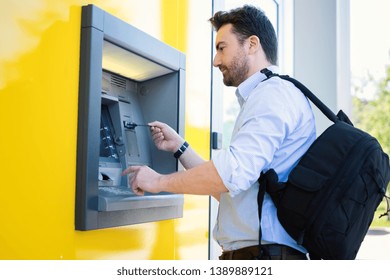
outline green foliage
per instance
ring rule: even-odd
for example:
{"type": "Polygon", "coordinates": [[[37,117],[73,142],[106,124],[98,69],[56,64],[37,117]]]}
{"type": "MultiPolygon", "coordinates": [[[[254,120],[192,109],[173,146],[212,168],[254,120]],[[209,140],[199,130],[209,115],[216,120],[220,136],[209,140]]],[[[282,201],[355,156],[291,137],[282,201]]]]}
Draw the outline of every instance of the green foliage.
{"type": "Polygon", "coordinates": [[[354,110],[353,115],[355,126],[360,128],[368,132],[375,137],[376,137],[382,146],[383,150],[388,154],[390,154],[390,66],[388,66],[386,71],[387,75],[384,79],[377,84],[377,92],[375,98],[371,100],[364,99],[360,97],[354,96],[353,99],[354,110]]]}
{"type": "MultiPolygon", "coordinates": [[[[353,98],[353,122],[355,126],[369,133],[373,136],[377,138],[383,149],[386,153],[390,155],[390,64],[386,68],[386,77],[376,83],[377,92],[373,99],[366,99],[355,95],[353,98]]],[[[376,211],[371,226],[390,226],[390,221],[389,216],[379,219],[380,214],[386,212],[387,206],[384,199],[376,211]]],[[[364,88],[355,87],[355,91],[360,93],[364,92],[364,88]]],[[[372,77],[370,82],[373,82],[372,77]]],[[[387,189],[389,192],[389,185],[387,189]]]]}
{"type": "Polygon", "coordinates": [[[383,200],[379,206],[378,207],[374,215],[373,220],[371,224],[371,227],[390,227],[390,220],[388,216],[384,216],[380,218],[381,215],[387,211],[387,204],[384,198],[383,200]]]}

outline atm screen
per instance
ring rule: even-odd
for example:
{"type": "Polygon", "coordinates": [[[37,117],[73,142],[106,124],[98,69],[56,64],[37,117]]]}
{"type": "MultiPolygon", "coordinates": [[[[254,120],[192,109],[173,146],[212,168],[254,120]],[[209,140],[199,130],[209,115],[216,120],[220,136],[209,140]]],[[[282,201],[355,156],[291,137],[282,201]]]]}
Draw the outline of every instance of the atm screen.
{"type": "Polygon", "coordinates": [[[114,140],[115,134],[115,133],[111,118],[109,113],[108,106],[102,103],[101,112],[100,135],[100,157],[110,158],[111,159],[119,162],[119,159],[117,151],[114,140]]]}

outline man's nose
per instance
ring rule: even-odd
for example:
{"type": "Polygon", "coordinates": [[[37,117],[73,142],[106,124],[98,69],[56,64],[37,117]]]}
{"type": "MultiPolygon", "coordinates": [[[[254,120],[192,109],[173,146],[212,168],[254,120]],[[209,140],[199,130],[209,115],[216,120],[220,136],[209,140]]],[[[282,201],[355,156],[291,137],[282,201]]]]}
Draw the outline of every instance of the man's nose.
{"type": "Polygon", "coordinates": [[[219,67],[221,64],[220,59],[217,53],[214,57],[213,64],[214,67],[219,67]]]}

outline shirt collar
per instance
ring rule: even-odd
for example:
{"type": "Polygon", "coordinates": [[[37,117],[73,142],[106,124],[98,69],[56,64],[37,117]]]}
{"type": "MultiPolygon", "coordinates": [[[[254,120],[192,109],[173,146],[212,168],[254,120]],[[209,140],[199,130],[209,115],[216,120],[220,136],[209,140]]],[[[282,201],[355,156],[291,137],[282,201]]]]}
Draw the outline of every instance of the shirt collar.
{"type": "MultiPolygon", "coordinates": [[[[236,95],[239,103],[241,107],[245,102],[254,88],[261,82],[265,80],[267,78],[265,74],[264,74],[259,71],[258,71],[244,81],[237,87],[236,91],[236,95]]],[[[279,73],[279,69],[276,65],[272,65],[268,67],[266,67],[270,70],[275,73],[279,73]]]]}

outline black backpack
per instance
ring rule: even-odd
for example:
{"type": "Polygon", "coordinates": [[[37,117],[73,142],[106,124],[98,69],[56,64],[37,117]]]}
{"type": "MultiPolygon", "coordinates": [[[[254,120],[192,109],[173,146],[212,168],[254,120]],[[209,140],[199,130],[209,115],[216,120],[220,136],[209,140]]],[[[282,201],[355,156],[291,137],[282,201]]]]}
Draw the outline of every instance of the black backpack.
{"type": "MultiPolygon", "coordinates": [[[[307,249],[311,259],[355,259],[362,242],[372,221],[375,212],[380,202],[385,196],[387,203],[387,211],[383,215],[389,215],[389,198],[385,194],[390,177],[389,157],[383,151],[377,140],[366,132],[354,127],[346,115],[341,111],[336,115],[317,98],[314,94],[298,81],[288,76],[275,74],[267,69],[260,71],[270,78],[275,76],[291,82],[299,89],[334,123],[329,127],[316,139],[291,172],[287,182],[278,182],[278,177],[273,169],[261,174],[259,180],[260,184],[258,198],[259,217],[261,220],[261,208],[265,190],[272,198],[277,208],[277,215],[281,224],[292,238],[307,249]]],[[[258,234],[261,241],[261,227],[258,234]]]]}

